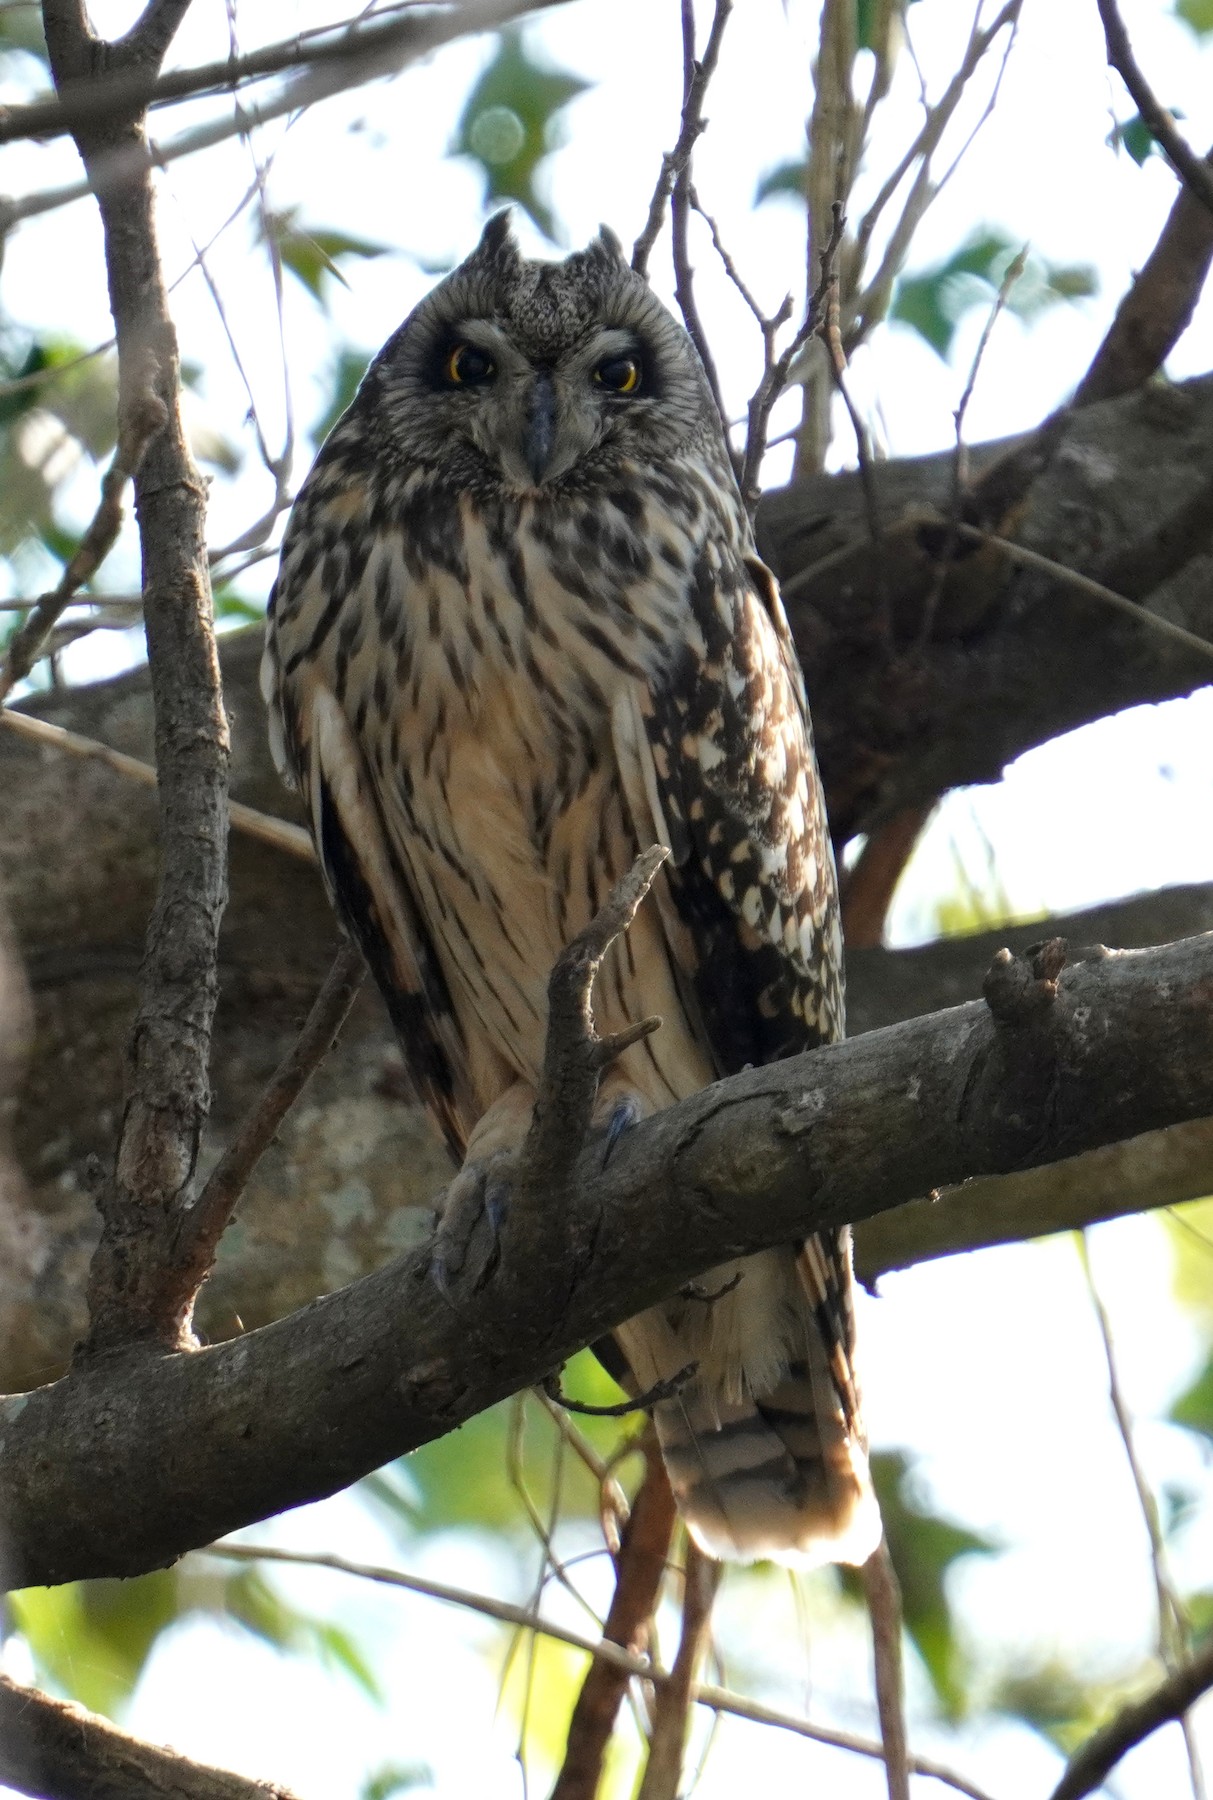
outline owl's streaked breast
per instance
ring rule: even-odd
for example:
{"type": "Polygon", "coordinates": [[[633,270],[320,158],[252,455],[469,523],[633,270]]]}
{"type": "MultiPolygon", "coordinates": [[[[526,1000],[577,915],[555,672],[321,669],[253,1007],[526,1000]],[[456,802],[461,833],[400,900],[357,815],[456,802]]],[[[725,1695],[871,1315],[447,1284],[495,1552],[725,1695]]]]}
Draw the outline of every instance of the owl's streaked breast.
{"type": "MultiPolygon", "coordinates": [[[[300,500],[308,528],[298,536],[308,563],[287,544],[273,618],[279,665],[289,677],[295,658],[334,693],[375,771],[384,822],[431,929],[456,1011],[467,1016],[469,1042],[482,1044],[472,1082],[486,1108],[513,1076],[534,1080],[542,1059],[547,972],[566,943],[587,924],[639,850],[611,749],[612,716],[628,691],[641,693],[699,631],[686,600],[690,573],[708,527],[710,500],[706,468],[652,482],[648,472],[623,468],[618,483],[596,496],[455,497],[422,472],[390,491],[359,481],[337,481],[322,462],[300,500]]],[[[654,917],[633,928],[628,944],[629,974],[612,964],[603,974],[600,1006],[604,1031],[656,1010],[675,1017],[679,1008],[654,917]]],[[[711,1063],[687,1035],[671,1030],[630,1057],[654,1107],[694,1091],[712,1077],[711,1063]]]]}

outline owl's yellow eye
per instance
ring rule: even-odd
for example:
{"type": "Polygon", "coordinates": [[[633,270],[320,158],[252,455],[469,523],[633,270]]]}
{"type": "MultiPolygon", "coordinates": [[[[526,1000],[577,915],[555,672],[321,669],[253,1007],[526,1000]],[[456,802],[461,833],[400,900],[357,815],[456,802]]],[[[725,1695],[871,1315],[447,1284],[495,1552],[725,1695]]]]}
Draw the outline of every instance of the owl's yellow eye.
{"type": "Polygon", "coordinates": [[[641,381],[641,365],[635,357],[624,355],[607,357],[594,371],[594,381],[615,393],[624,395],[633,393],[639,388],[641,381]]]}
{"type": "Polygon", "coordinates": [[[469,343],[458,343],[450,351],[445,364],[446,377],[454,385],[474,386],[484,384],[491,380],[495,373],[495,365],[491,356],[486,352],[469,343]]]}

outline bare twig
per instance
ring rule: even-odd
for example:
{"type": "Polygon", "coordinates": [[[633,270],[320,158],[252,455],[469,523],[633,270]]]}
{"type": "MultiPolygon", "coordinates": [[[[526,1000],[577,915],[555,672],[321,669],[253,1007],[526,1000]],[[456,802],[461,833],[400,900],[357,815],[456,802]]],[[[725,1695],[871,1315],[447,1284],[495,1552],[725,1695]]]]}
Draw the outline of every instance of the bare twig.
{"type": "Polygon", "coordinates": [[[0,1782],[43,1800],[100,1800],[121,1794],[123,1800],[296,1800],[291,1791],[277,1783],[263,1782],[194,1762],[178,1753],[137,1739],[96,1714],[0,1676],[0,1782]]]}
{"type": "MultiPolygon", "coordinates": [[[[296,112],[345,91],[393,73],[449,41],[505,23],[522,12],[557,3],[557,0],[534,0],[528,5],[515,0],[466,0],[462,6],[429,10],[395,22],[399,35],[360,44],[356,54],[336,55],[327,61],[320,59],[263,101],[244,105],[238,115],[211,121],[163,143],[140,141],[123,143],[98,160],[90,178],[0,204],[0,233],[22,221],[73,203],[107,187],[113,189],[184,156],[191,155],[248,132],[250,128],[296,112]]],[[[102,121],[131,103],[125,99],[120,106],[109,105],[101,115],[102,121]]]]}
{"type": "MultiPolygon", "coordinates": [[[[246,1563],[269,1561],[295,1566],[324,1568],[357,1578],[403,1589],[464,1608],[509,1625],[540,1633],[612,1666],[623,1674],[659,1684],[671,1679],[668,1672],[606,1639],[592,1640],[522,1607],[468,1590],[380,1566],[364,1564],[327,1552],[299,1552],[276,1547],[223,1542],[213,1544],[197,1554],[246,1563]]],[[[692,1687],[694,1702],[715,1711],[786,1729],[813,1741],[883,1762],[883,1748],[872,1740],[816,1724],[718,1686],[700,1683],[692,1687]]],[[[911,1773],[926,1775],[945,1783],[972,1800],[989,1800],[989,1796],[944,1766],[924,1757],[910,1758],[911,1773]]]]}
{"type": "Polygon", "coordinates": [[[1070,1762],[1049,1800],[1078,1800],[1102,1787],[1113,1768],[1136,1746],[1167,1723],[1179,1721],[1201,1696],[1213,1688],[1213,1639],[1204,1644],[1186,1666],[1170,1676],[1140,1701],[1124,1707],[1083,1745],[1070,1762]]]}
{"type": "Polygon", "coordinates": [[[1069,568],[1045,555],[992,532],[962,522],[957,525],[958,534],[969,540],[994,546],[1011,560],[1049,575],[1065,585],[1120,612],[1139,626],[1165,636],[1208,659],[1213,660],[1213,644],[1097,581],[1069,568]]]}
{"type": "Polygon", "coordinates": [[[549,1375],[542,1385],[542,1393],[558,1406],[576,1414],[593,1417],[618,1418],[645,1411],[678,1393],[696,1375],[698,1364],[691,1362],[673,1376],[658,1382],[635,1399],[608,1405],[596,1405],[577,1401],[566,1395],[561,1388],[558,1374],[549,1375]]]}
{"type": "MultiPolygon", "coordinates": [[[[1148,1537],[1157,1604],[1159,1653],[1165,1668],[1173,1675],[1186,1666],[1190,1658],[1190,1623],[1171,1577],[1157,1502],[1137,1453],[1133,1420],[1121,1385],[1110,1319],[1095,1280],[1086,1231],[1075,1234],[1080,1260],[1102,1343],[1108,1375],[1110,1401],[1148,1537]]],[[[1193,1800],[1205,1800],[1205,1785],[1199,1753],[1186,1712],[1179,1719],[1188,1759],[1193,1800]]]]}
{"type": "MultiPolygon", "coordinates": [[[[124,777],[150,788],[157,786],[157,772],[152,765],[113,749],[107,745],[34,716],[6,708],[0,711],[0,726],[43,747],[103,764],[124,777]]],[[[229,822],[232,830],[256,839],[298,860],[315,864],[315,852],[310,835],[305,829],[238,802],[229,804],[229,822]]]]}
{"type": "Polygon", "coordinates": [[[703,62],[696,61],[696,29],[694,0],[681,0],[684,86],[683,121],[680,143],[686,138],[686,154],[675,163],[674,185],[670,199],[671,215],[672,256],[675,276],[675,296],[686,328],[700,358],[728,441],[728,422],[713,354],[699,314],[694,291],[694,274],[689,251],[689,219],[691,211],[691,165],[696,137],[706,126],[701,114],[708,83],[717,59],[724,26],[731,11],[732,0],[717,0],[713,23],[703,62]]]}
{"type": "Polygon", "coordinates": [[[1156,98],[1136,60],[1115,0],[1096,0],[1105,35],[1108,63],[1118,71],[1138,109],[1141,119],[1175,171],[1207,208],[1213,211],[1213,171],[1190,147],[1179,130],[1173,116],[1156,98]]]}
{"type": "Polygon", "coordinates": [[[710,1629],[712,1608],[723,1565],[705,1554],[688,1537],[685,1554],[683,1607],[680,1641],[669,1677],[657,1690],[649,1757],[636,1800],[677,1800],[697,1671],[705,1650],[710,1629]]]}
{"type": "Polygon", "coordinates": [[[834,204],[831,232],[821,254],[819,280],[807,303],[804,320],[787,346],[777,355],[775,349],[776,333],[791,315],[790,299],[769,319],[758,316],[764,339],[764,372],[748,406],[746,444],[739,484],[742,496],[752,517],[760,497],[759,478],[767,444],[767,433],[772,409],[786,386],[795,357],[823,324],[830,292],[836,277],[835,261],[845,233],[846,220],[842,205],[834,204]]]}
{"type": "Polygon", "coordinates": [[[589,1131],[600,1075],[629,1046],[660,1028],[660,1018],[648,1017],[606,1038],[600,1038],[593,1023],[592,988],[602,961],[618,936],[629,926],[670,850],[659,844],[639,854],[630,872],[614,886],[603,909],[556,960],[548,984],[548,1018],[544,1062],[531,1128],[522,1149],[515,1187],[559,1187],[571,1172],[589,1131]]]}
{"type": "MultiPolygon", "coordinates": [[[[661,230],[667,204],[680,177],[688,175],[694,146],[706,123],[702,114],[703,103],[718,61],[724,30],[732,9],[732,0],[716,0],[713,22],[702,59],[694,60],[693,27],[689,65],[684,62],[684,90],[681,127],[674,149],[663,157],[661,170],[651,199],[646,223],[633,248],[632,267],[638,274],[647,274],[648,261],[661,230]]],[[[688,0],[684,0],[683,19],[685,57],[688,0]]]]}
{"type": "Polygon", "coordinates": [[[181,1290],[181,1303],[197,1292],[213,1264],[219,1241],[260,1159],[273,1140],[285,1116],[333,1044],[352,1007],[366,971],[358,946],[347,940],[339,950],[296,1041],[267,1084],[208,1179],[195,1203],[177,1217],[169,1274],[181,1290]]]}
{"type": "Polygon", "coordinates": [[[838,284],[836,276],[828,290],[823,334],[828,352],[834,383],[844,403],[855,436],[858,466],[865,499],[866,518],[872,543],[879,551],[883,542],[883,530],[878,496],[873,468],[873,459],[868,431],[849,390],[846,357],[842,342],[839,319],[838,284]]]}
{"type": "Polygon", "coordinates": [[[76,551],[68,561],[55,588],[40,597],[10,643],[0,679],[0,703],[31,672],[57,622],[83,584],[91,579],[115,543],[123,521],[122,501],[127,482],[133,477],[153,437],[164,428],[168,416],[165,404],[154,388],[157,370],[153,361],[132,382],[128,402],[121,411],[116,451],[102,482],[98,507],[76,551]]]}
{"type": "MultiPolygon", "coordinates": [[[[603,1637],[638,1657],[648,1648],[649,1625],[665,1570],[677,1510],[651,1426],[645,1437],[645,1474],[632,1506],[615,1561],[616,1586],[604,1628],[603,1637]]],[[[599,1788],[607,1745],[628,1683],[626,1672],[597,1658],[587,1672],[570,1720],[564,1760],[549,1800],[593,1800],[599,1788]]]]}
{"type": "Polygon", "coordinates": [[[908,1747],[904,1711],[902,1652],[902,1616],[901,1593],[886,1541],[883,1536],[878,1548],[863,1566],[862,1575],[872,1628],[876,1693],[884,1751],[889,1800],[910,1800],[908,1747]]]}

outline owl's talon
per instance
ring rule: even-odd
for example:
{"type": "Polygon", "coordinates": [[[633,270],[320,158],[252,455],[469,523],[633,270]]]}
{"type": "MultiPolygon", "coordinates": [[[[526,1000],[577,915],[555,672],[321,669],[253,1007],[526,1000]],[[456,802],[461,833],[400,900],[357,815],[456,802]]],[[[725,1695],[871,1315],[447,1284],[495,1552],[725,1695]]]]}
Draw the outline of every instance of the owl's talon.
{"type": "Polygon", "coordinates": [[[480,1288],[497,1265],[501,1231],[508,1212],[512,1183],[506,1171],[513,1157],[499,1155],[464,1165],[449,1186],[434,1233],[429,1264],[429,1276],[445,1299],[453,1301],[453,1285],[464,1272],[482,1223],[489,1242],[471,1286],[480,1288]]]}
{"type": "Polygon", "coordinates": [[[621,1138],[639,1121],[640,1111],[638,1103],[632,1097],[619,1100],[612,1109],[607,1125],[605,1142],[601,1167],[605,1170],[612,1154],[621,1138]]]}

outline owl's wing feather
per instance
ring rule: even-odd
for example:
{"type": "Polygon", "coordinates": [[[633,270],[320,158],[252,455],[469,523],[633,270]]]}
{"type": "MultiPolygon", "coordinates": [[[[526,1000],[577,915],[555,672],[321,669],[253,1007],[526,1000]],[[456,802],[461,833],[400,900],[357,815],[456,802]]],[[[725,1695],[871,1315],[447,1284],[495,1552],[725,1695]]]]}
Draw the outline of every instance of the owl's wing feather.
{"type": "Polygon", "coordinates": [[[388,1007],[412,1085],[443,1133],[452,1157],[461,1162],[475,1114],[467,1073],[467,1051],[438,960],[382,820],[373,782],[344,711],[332,693],[316,679],[294,701],[290,748],[310,810],[325,882],[339,917],[360,946],[388,1007]]]}
{"type": "MultiPolygon", "coordinates": [[[[682,645],[659,682],[634,696],[632,718],[616,714],[616,751],[639,835],[667,843],[672,854],[655,891],[675,972],[693,1025],[722,1075],[839,1039],[844,1025],[841,950],[833,863],[801,676],[774,578],[757,559],[733,559],[717,540],[702,550],[692,575],[692,611],[699,634],[682,645]]],[[[810,1237],[798,1253],[797,1274],[827,1352],[831,1380],[848,1427],[858,1424],[859,1406],[852,1363],[854,1338],[848,1244],[842,1232],[810,1237]]]]}

